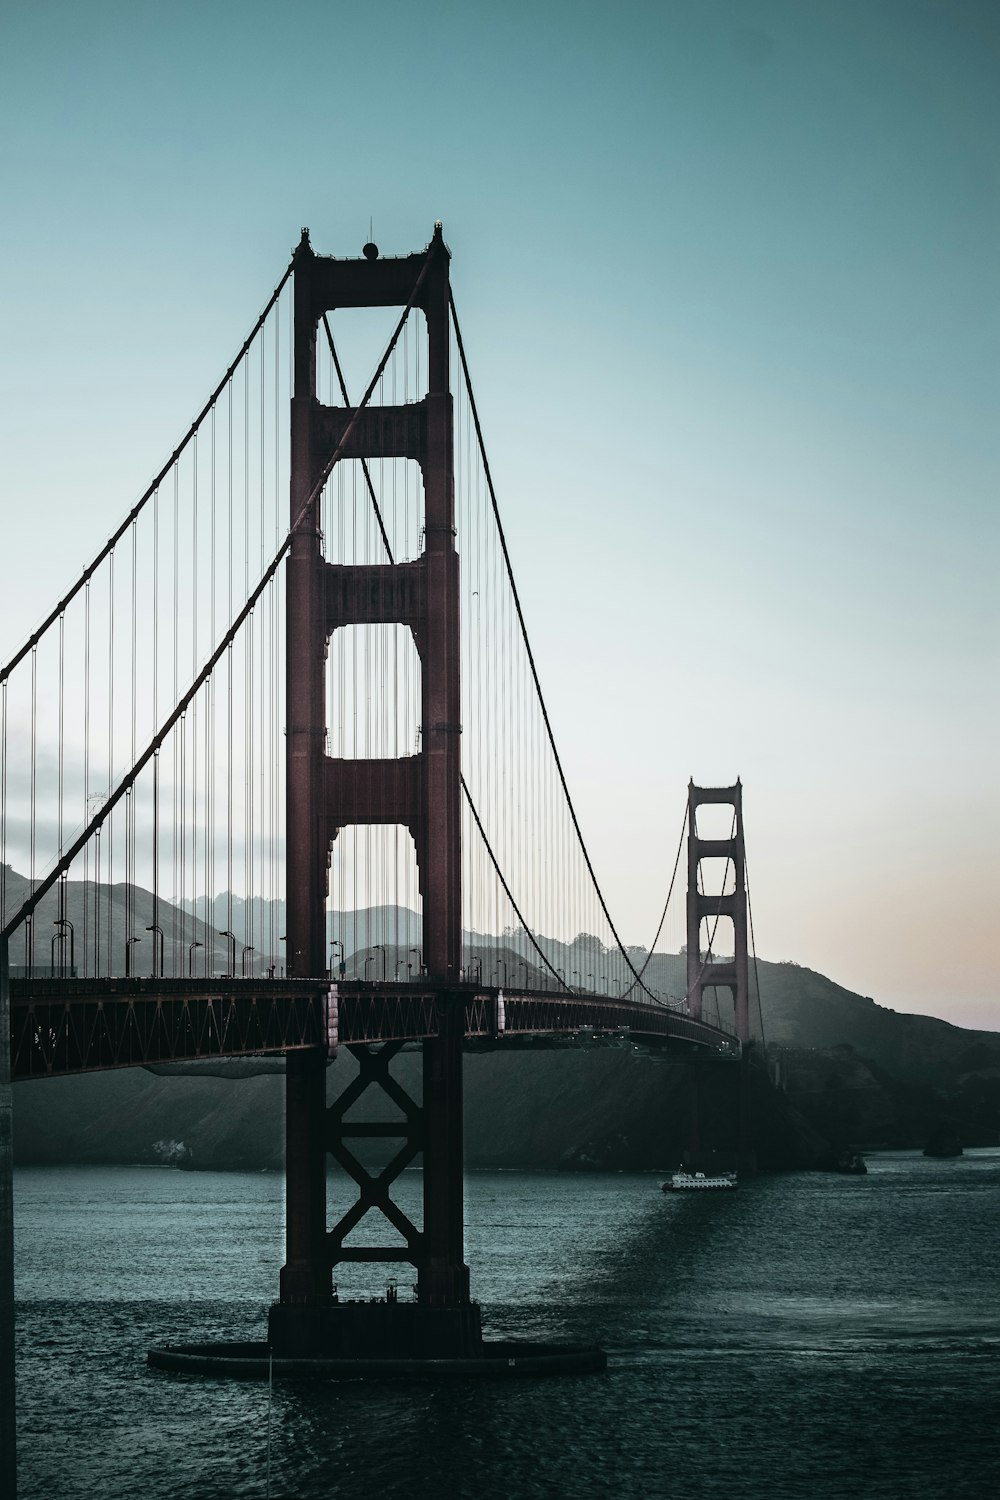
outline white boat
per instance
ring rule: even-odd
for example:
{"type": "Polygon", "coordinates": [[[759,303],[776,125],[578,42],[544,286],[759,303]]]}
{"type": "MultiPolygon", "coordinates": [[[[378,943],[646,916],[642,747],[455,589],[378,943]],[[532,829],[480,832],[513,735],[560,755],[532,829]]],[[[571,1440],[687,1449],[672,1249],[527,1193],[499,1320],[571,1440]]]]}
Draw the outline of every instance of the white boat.
{"type": "Polygon", "coordinates": [[[703,1171],[689,1172],[681,1168],[674,1172],[669,1180],[662,1184],[662,1191],[717,1190],[735,1189],[738,1185],[736,1171],[730,1171],[707,1175],[703,1171]]]}

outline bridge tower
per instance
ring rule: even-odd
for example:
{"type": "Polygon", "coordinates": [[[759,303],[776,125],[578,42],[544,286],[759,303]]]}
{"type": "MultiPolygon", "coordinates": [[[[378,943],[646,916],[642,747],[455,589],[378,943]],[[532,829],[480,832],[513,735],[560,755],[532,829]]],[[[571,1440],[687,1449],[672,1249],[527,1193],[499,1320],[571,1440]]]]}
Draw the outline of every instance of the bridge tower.
{"type": "Polygon", "coordinates": [[[326,902],[331,844],[347,824],[405,825],[413,838],[423,904],[423,955],[427,985],[435,991],[436,1035],[423,1043],[423,1102],[410,1102],[388,1074],[391,1048],[356,1048],[362,1070],[352,1097],[370,1083],[390,1092],[407,1117],[400,1127],[371,1126],[369,1134],[404,1137],[393,1169],[371,1177],[349,1153],[345,1138],[364,1132],[344,1123],[345,1104],[326,1108],[326,1049],[288,1054],[286,1064],[286,1259],[270,1324],[271,1345],[289,1354],[373,1352],[373,1325],[358,1329],[358,1304],[337,1304],[332,1289],[333,1267],[340,1261],[410,1260],[417,1270],[417,1304],[379,1304],[377,1342],[390,1354],[396,1341],[446,1354],[470,1353],[480,1337],[464,1256],[462,1047],[465,1021],[461,993],[460,694],[459,571],[455,541],[452,402],[449,379],[449,254],[438,224],[426,252],[398,258],[338,259],[316,256],[304,230],[294,269],[294,383],[291,407],[291,516],[295,531],[287,567],[287,950],[290,975],[305,977],[327,973],[326,902]],[[325,665],[330,638],[341,626],[400,624],[412,630],[422,673],[420,753],[395,759],[347,760],[326,756],[325,665]],[[412,563],[334,566],[322,557],[318,485],[337,451],[343,459],[407,458],[421,465],[424,493],[424,552],[412,563]],[[333,308],[411,305],[426,321],[428,386],[423,399],[403,406],[332,407],[317,401],[316,341],[319,319],[333,308]],[[389,1199],[390,1178],[419,1153],[423,1156],[423,1226],[417,1229],[389,1199]],[[331,1231],[326,1220],[327,1152],[345,1164],[359,1185],[359,1200],[331,1231]],[[400,1251],[344,1244],[369,1207],[382,1208],[407,1241],[400,1251]],[[408,1328],[398,1339],[390,1324],[408,1328]]]}
{"type": "MultiPolygon", "coordinates": [[[[692,1015],[701,1020],[704,989],[713,987],[728,989],[733,997],[736,1036],[742,1047],[736,1075],[736,1162],[741,1170],[756,1171],[756,1158],[752,1142],[749,1008],[748,991],[747,902],[741,780],[733,786],[718,788],[698,787],[690,780],[688,792],[687,989],[688,1004],[692,1015]],[[701,926],[705,918],[729,917],[733,925],[733,956],[720,962],[710,953],[703,959],[701,947],[701,926]],[[696,810],[703,804],[721,804],[733,807],[732,833],[726,838],[702,838],[697,831],[696,810]],[[704,859],[726,859],[734,872],[733,891],[705,894],[701,863],[704,859]]],[[[702,1158],[702,1084],[699,1065],[691,1063],[689,1074],[689,1153],[695,1164],[702,1158]]]]}
{"type": "Polygon", "coordinates": [[[741,781],[730,787],[716,788],[698,787],[691,780],[688,790],[687,987],[687,999],[692,1014],[700,1020],[702,1014],[704,989],[712,987],[728,989],[733,996],[736,1034],[741,1044],[749,1043],[747,906],[741,781]],[[705,919],[724,915],[732,920],[734,933],[734,952],[731,959],[720,963],[709,957],[702,961],[700,941],[701,922],[705,919]],[[731,837],[712,839],[698,837],[695,811],[702,804],[725,804],[733,807],[733,825],[731,837]],[[702,859],[721,857],[730,861],[735,875],[734,890],[728,894],[704,894],[701,889],[700,868],[702,859]]]}

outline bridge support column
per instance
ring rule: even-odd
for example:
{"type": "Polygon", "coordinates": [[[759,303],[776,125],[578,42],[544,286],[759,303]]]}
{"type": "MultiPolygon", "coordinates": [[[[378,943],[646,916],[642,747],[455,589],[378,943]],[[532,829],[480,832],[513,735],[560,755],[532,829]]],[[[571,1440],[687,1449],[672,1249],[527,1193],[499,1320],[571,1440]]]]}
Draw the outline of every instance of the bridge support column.
{"type": "Polygon", "coordinates": [[[326,1153],[324,1143],[326,1072],[325,1052],[319,1050],[286,1054],[286,1263],[280,1274],[280,1302],[291,1305],[328,1303],[331,1296],[331,1271],[325,1246],[326,1214],[326,1153]]]}
{"type": "Polygon", "coordinates": [[[424,1258],[418,1269],[418,1300],[433,1306],[457,1306],[470,1302],[469,1270],[464,1261],[463,1070],[464,1003],[461,996],[441,996],[441,1035],[423,1043],[425,1134],[424,1171],[424,1258]]]}
{"type": "Polygon", "coordinates": [[[738,1137],[738,1167],[741,1172],[755,1174],[757,1170],[757,1155],[754,1143],[752,1099],[753,1075],[751,1064],[751,1047],[745,1047],[739,1066],[738,1137]]]}
{"type": "Polygon", "coordinates": [[[352,1048],[361,1070],[328,1109],[325,1100],[325,1050],[288,1057],[286,1080],[286,1263],[281,1274],[281,1300],[270,1309],[267,1344],[156,1349],[148,1357],[158,1367],[240,1375],[307,1374],[358,1377],[581,1373],[604,1369],[607,1359],[598,1348],[500,1343],[485,1346],[464,1260],[463,1061],[466,992],[460,991],[462,949],[459,562],[455,540],[453,407],[449,379],[450,322],[449,257],[439,222],[424,253],[385,260],[369,245],[364,261],[315,257],[304,232],[294,260],[294,388],[291,406],[291,541],[287,566],[287,949],[289,974],[319,980],[328,973],[326,915],[331,844],[351,825],[402,825],[413,838],[423,903],[420,999],[433,998],[433,1016],[421,1019],[423,1096],[418,1106],[388,1071],[400,1040],[379,1045],[377,1026],[352,1048]],[[399,625],[410,629],[421,666],[420,748],[392,759],[339,759],[326,755],[325,659],[330,638],[341,627],[399,625]],[[318,401],[315,350],[318,320],[335,308],[405,306],[424,315],[427,335],[427,390],[424,398],[396,406],[338,406],[318,401]],[[322,556],[319,495],[336,461],[408,459],[420,464],[424,491],[423,553],[411,562],[333,563],[322,556]],[[341,1262],[410,1263],[417,1271],[417,1296],[404,1302],[388,1287],[385,1297],[342,1302],[332,1288],[335,1268],[341,1262]],[[391,1199],[391,1183],[419,1151],[423,1158],[423,1225],[417,1228],[391,1199]],[[358,1189],[354,1200],[332,1229],[326,1227],[326,1156],[328,1149],[358,1189]],[[372,1208],[382,1212],[403,1244],[358,1244],[349,1237],[372,1208]],[[395,1119],[347,1118],[348,1110],[370,1086],[379,1087],[399,1111],[395,1119]],[[376,1173],[351,1150],[352,1138],[400,1140],[387,1165],[376,1173]]]}

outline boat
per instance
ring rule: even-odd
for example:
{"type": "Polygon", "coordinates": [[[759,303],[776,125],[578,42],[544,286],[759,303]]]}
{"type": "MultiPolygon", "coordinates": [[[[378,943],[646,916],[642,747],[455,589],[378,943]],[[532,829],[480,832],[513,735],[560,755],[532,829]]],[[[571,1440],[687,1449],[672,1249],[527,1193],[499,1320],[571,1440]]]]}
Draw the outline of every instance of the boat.
{"type": "Polygon", "coordinates": [[[672,1174],[671,1178],[662,1184],[662,1191],[715,1190],[734,1190],[738,1184],[736,1171],[719,1172],[708,1175],[701,1171],[690,1172],[681,1168],[672,1174]]]}

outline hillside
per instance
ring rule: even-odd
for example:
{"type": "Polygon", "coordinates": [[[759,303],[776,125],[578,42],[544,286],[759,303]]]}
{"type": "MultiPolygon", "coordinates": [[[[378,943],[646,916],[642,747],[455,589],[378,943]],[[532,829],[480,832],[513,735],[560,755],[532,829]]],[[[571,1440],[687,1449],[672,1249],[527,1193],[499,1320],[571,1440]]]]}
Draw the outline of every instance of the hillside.
{"type": "MultiPolygon", "coordinates": [[[[933,1019],[890,1012],[812,972],[785,965],[760,965],[768,1063],[780,1086],[774,1091],[759,1078],[754,1113],[758,1152],[765,1166],[813,1165],[841,1145],[920,1147],[942,1121],[956,1129],[967,1145],[1000,1143],[1000,1034],[965,1031],[933,1019]]],[[[466,1069],[466,1157],[470,1166],[659,1168],[675,1164],[686,1142],[687,1110],[684,1070],[677,1064],[630,1051],[598,1047],[469,1054],[466,1069]]],[[[15,1148],[18,1162],[129,1162],[179,1159],[204,1168],[277,1168],[282,1161],[282,1079],[276,1071],[243,1077],[165,1076],[133,1070],[15,1085],[15,1148]]],[[[732,1067],[701,1067],[705,1112],[722,1147],[733,1118],[732,1067]]],[[[343,1050],[327,1072],[331,1096],[354,1074],[354,1060],[343,1050]]],[[[394,1070],[412,1093],[419,1088],[419,1058],[403,1053],[394,1070]]],[[[280,1061],[236,1068],[245,1075],[258,1068],[281,1069],[280,1061]]]]}
{"type": "MultiPolygon", "coordinates": [[[[970,1145],[1000,1143],[1000,1033],[969,1031],[929,1017],[897,1013],[795,964],[759,962],[760,1007],[751,982],[751,1018],[758,1050],[777,1089],[758,1076],[753,1123],[761,1162],[775,1166],[816,1163],[844,1145],[920,1147],[943,1127],[970,1145]]],[[[688,1115],[686,1072],[674,1061],[628,1050],[582,1048],[469,1054],[466,1069],[466,1157],[470,1166],[569,1166],[662,1167],[676,1162],[687,1141],[688,1115]]],[[[137,1069],[15,1085],[15,1148],[18,1162],[135,1162],[176,1159],[201,1168],[278,1167],[283,1159],[282,1062],[278,1059],[228,1066],[229,1076],[165,1076],[137,1069]]],[[[92,964],[99,939],[104,972],[123,973],[127,931],[145,934],[154,917],[152,893],[133,887],[102,888],[98,904],[93,886],[69,882],[65,911],[75,925],[76,965],[92,964]]],[[[283,926],[283,906],[251,915],[235,897],[219,896],[207,922],[160,899],[154,916],[164,932],[168,972],[192,959],[213,973],[226,970],[231,950],[217,928],[231,909],[237,941],[283,926]]],[[[344,953],[348,974],[364,974],[372,961],[368,941],[381,938],[380,961],[391,975],[416,961],[417,913],[392,907],[330,916],[333,928],[364,940],[344,953]]],[[[508,931],[502,938],[465,933],[465,963],[481,963],[483,976],[535,975],[526,934],[508,931]]],[[[724,1147],[733,1127],[732,1069],[701,1067],[705,1128],[724,1147]]],[[[582,933],[573,945],[540,939],[550,961],[569,972],[600,962],[596,940],[582,933]]],[[[655,954],[644,976],[653,990],[682,997],[686,984],[685,956],[655,954]]],[[[419,1058],[405,1053],[393,1065],[411,1094],[419,1090],[419,1058]]],[[[354,1074],[354,1060],[343,1051],[327,1073],[332,1095],[354,1074]]],[[[56,910],[54,894],[39,910],[35,931],[49,933],[56,910]]],[[[152,950],[147,936],[134,967],[150,972],[152,950]]],[[[8,868],[8,899],[28,883],[8,868]]],[[[258,937],[253,963],[272,962],[258,937]]]]}

